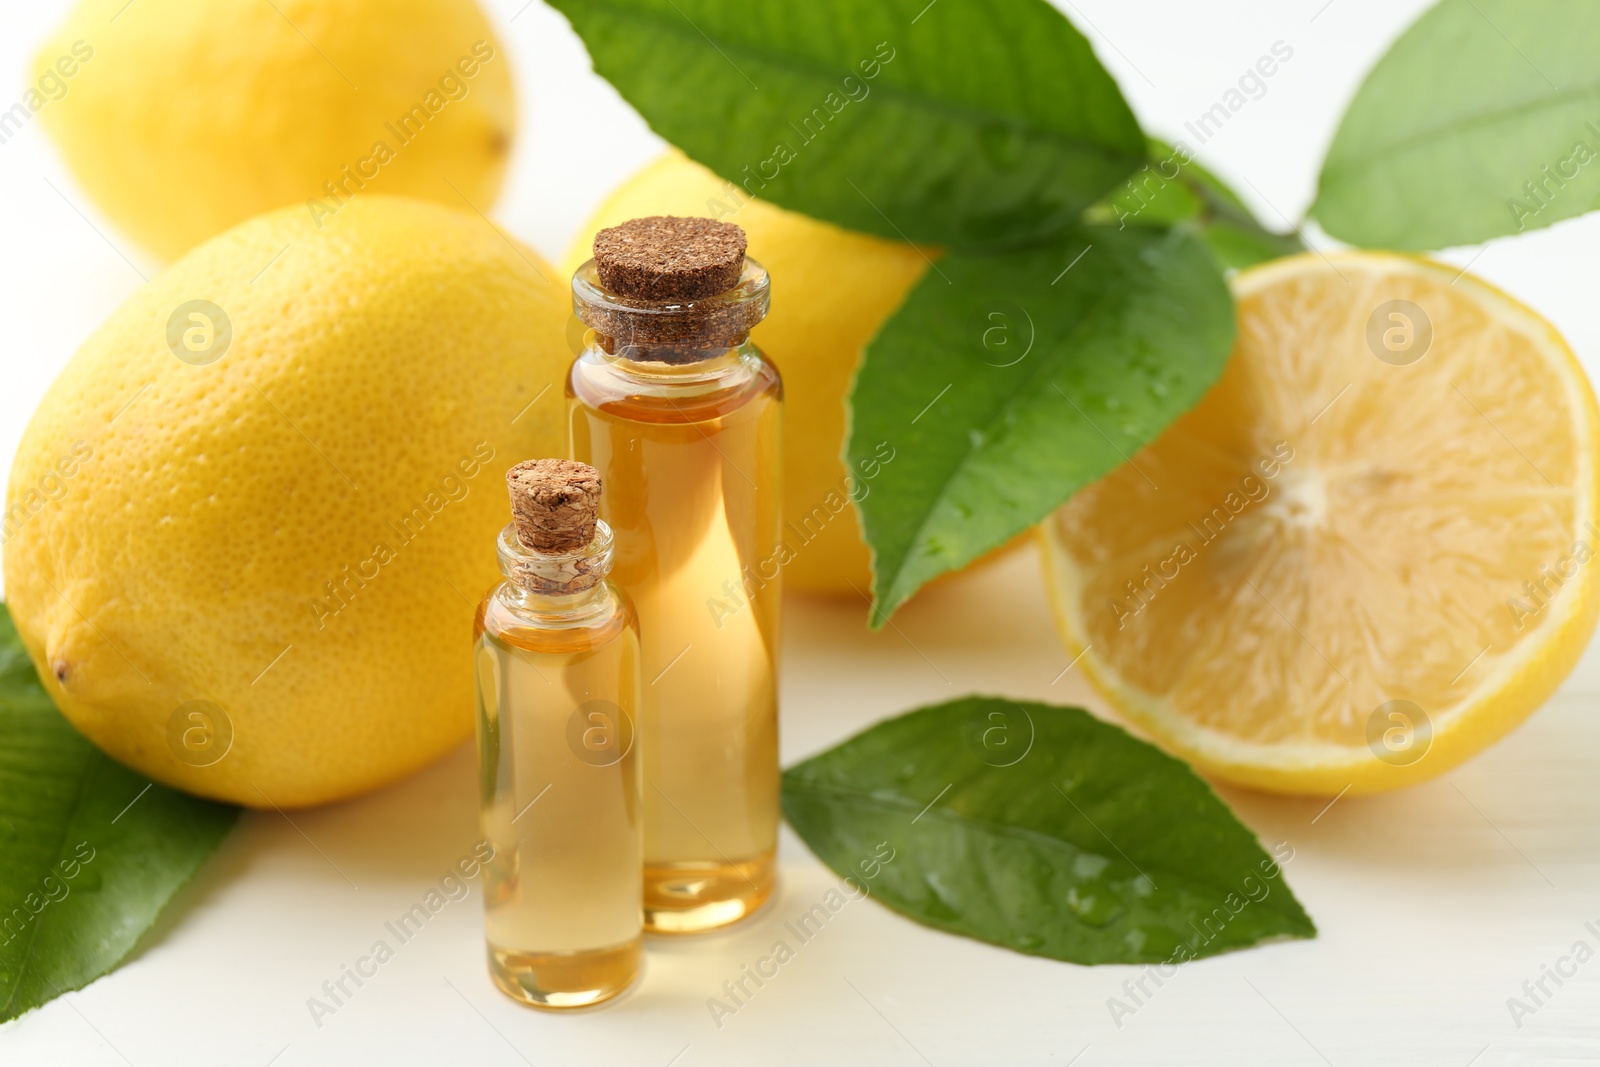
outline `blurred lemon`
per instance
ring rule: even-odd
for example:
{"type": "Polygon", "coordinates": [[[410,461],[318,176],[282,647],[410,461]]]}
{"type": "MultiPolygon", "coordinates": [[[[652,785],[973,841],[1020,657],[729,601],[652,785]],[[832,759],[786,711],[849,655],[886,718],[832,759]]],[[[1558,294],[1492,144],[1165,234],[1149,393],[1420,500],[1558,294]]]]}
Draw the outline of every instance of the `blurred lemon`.
{"type": "Polygon", "coordinates": [[[65,24],[37,55],[35,77],[49,99],[40,113],[83,187],[114,222],[151,251],[167,260],[248,217],[295,202],[322,220],[354,196],[377,192],[427,197],[487,211],[498,194],[516,122],[510,65],[474,0],[81,0],[65,24]]]}
{"type": "Polygon", "coordinates": [[[928,260],[915,247],[852,232],[764,203],[674,151],[647,165],[612,194],[576,236],[563,265],[567,275],[588,259],[596,231],[642,215],[713,216],[739,224],[747,232],[750,254],[769,270],[773,279],[772,311],[752,336],[777,365],[784,379],[784,505],[788,542],[797,554],[784,570],[786,587],[797,590],[855,595],[870,590],[870,559],[849,494],[871,493],[874,470],[854,472],[849,482],[843,460],[847,393],[863,349],[928,268],[928,260]]]}
{"type": "Polygon", "coordinates": [[[1055,605],[1067,645],[1112,704],[1167,745],[1220,778],[1275,791],[1328,795],[1394,788],[1443,772],[1497,740],[1529,715],[1569,673],[1594,630],[1597,612],[1597,409],[1592,389],[1571,350],[1548,322],[1500,292],[1447,266],[1387,253],[1286,258],[1236,276],[1239,338],[1223,377],[1204,400],[1122,468],[1080,493],[1042,526],[1055,605]]]}
{"type": "Polygon", "coordinates": [[[550,267],[472,214],[417,200],[374,196],[358,199],[319,231],[298,205],[258,218],[202,245],[128,300],[80,349],[45,397],[24,435],[11,472],[5,515],[4,584],[17,628],[49,691],[68,719],[112,756],[167,784],[251,806],[315,804],[393,781],[465,739],[473,719],[471,631],[475,602],[497,575],[493,540],[509,516],[502,472],[520,459],[563,454],[566,296],[550,267]]]}

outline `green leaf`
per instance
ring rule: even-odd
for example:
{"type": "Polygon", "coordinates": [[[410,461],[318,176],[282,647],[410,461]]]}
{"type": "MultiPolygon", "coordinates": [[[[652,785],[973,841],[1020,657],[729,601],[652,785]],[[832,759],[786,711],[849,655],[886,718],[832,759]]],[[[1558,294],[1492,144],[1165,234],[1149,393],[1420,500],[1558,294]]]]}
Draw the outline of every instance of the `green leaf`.
{"type": "Polygon", "coordinates": [[[1045,0],[812,0],[803,3],[753,4],[722,0],[551,0],[586,42],[596,71],[612,83],[660,135],[749,194],[845,227],[906,241],[977,247],[1032,242],[1059,232],[1144,158],[1143,139],[1130,108],[1082,35],[1045,0]]]}
{"type": "Polygon", "coordinates": [[[1237,270],[1307,250],[1299,235],[1278,233],[1261,227],[1253,222],[1243,222],[1223,217],[1213,217],[1197,221],[1196,232],[1225,269],[1237,270]]]}
{"type": "Polygon", "coordinates": [[[64,992],[80,988],[119,965],[178,890],[214,850],[235,820],[237,809],[158,786],[99,752],[59,715],[37,677],[4,606],[0,604],[0,857],[0,1021],[12,1019],[64,992]]]}
{"type": "Polygon", "coordinates": [[[1190,149],[1149,138],[1149,159],[1106,197],[1083,214],[1085,222],[1101,222],[1118,226],[1182,226],[1204,242],[1226,270],[1241,270],[1272,259],[1307,250],[1298,234],[1280,234],[1262,224],[1226,182],[1196,162],[1190,149]]]}
{"type": "Polygon", "coordinates": [[[1147,161],[1106,197],[1086,212],[1084,221],[1129,226],[1183,226],[1204,241],[1225,269],[1240,269],[1306,249],[1298,234],[1281,234],[1261,224],[1242,200],[1225,182],[1195,161],[1188,149],[1150,138],[1147,161]]]}
{"type": "Polygon", "coordinates": [[[1199,241],[1176,229],[1079,227],[1063,243],[997,254],[952,253],[937,261],[869,346],[853,387],[847,461],[853,471],[881,468],[858,504],[874,563],[877,627],[922,584],[973,559],[1037,522],[1078,490],[1118,466],[1198,400],[1221,372],[1235,331],[1231,298],[1216,261],[1199,241]]]}
{"type": "Polygon", "coordinates": [[[1592,210],[1600,196],[1600,75],[1593,60],[1600,43],[1600,6],[1586,0],[1443,0],[1406,31],[1367,77],[1344,117],[1325,161],[1313,214],[1330,234],[1354,244],[1401,249],[1432,249],[1474,243],[1547,225],[1592,210]]]}
{"type": "MultiPolygon", "coordinates": [[[[918,922],[1030,954],[1087,964],[1157,962],[1202,957],[1280,937],[1314,937],[1315,927],[1280,875],[1280,868],[1209,787],[1185,765],[1081,709],[977,696],[917,710],[885,722],[784,772],[783,805],[788,820],[822,861],[860,890],[918,922]]],[[[1293,858],[1286,843],[1275,848],[1278,862],[1293,858]]]]}

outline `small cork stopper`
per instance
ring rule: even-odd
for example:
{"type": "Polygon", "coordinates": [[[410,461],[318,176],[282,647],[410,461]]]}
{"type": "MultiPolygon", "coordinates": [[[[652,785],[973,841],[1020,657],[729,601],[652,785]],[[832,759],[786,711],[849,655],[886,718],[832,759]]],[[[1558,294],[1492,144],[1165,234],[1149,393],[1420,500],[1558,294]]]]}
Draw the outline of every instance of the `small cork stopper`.
{"type": "Polygon", "coordinates": [[[636,219],[599,231],[594,238],[593,252],[600,283],[614,294],[637,300],[657,301],[701,299],[723,293],[737,285],[744,267],[747,245],[746,235],[739,225],[700,217],[650,216],[636,219]]]}
{"type": "Polygon", "coordinates": [[[547,555],[562,555],[577,552],[594,539],[602,486],[601,476],[593,467],[575,461],[555,459],[538,459],[519,463],[506,472],[517,539],[525,549],[547,555]]]}

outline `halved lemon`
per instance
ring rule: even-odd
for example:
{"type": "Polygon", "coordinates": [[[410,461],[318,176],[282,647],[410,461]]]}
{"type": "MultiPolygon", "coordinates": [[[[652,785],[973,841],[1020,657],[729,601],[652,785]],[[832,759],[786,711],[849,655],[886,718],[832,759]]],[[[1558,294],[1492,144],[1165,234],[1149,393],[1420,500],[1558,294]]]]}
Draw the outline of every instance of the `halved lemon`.
{"type": "Polygon", "coordinates": [[[1502,737],[1544,701],[1573,667],[1596,625],[1600,544],[1596,455],[1600,409],[1574,353],[1548,322],[1498,290],[1448,266],[1410,257],[1363,252],[1289,257],[1242,273],[1235,278],[1239,337],[1223,376],[1198,406],[1120,468],[1064,505],[1041,527],[1054,605],[1068,649],[1115,707],[1157,739],[1217,777],[1273,791],[1324,795],[1389,789],[1441,773],[1502,737]]]}

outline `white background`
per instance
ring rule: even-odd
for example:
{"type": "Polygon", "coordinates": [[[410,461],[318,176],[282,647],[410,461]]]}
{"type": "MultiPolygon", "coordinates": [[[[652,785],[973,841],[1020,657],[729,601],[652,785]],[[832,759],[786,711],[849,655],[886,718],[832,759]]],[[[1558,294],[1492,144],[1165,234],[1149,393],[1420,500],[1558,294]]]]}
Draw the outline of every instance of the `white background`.
{"type": "MultiPolygon", "coordinates": [[[[1519,1029],[1505,1002],[1586,933],[1584,921],[1600,922],[1600,798],[1593,772],[1600,731],[1592,712],[1600,668],[1593,652],[1550,704],[1511,738],[1448,776],[1397,795],[1325,804],[1222,791],[1265,842],[1293,845],[1286,876],[1322,929],[1316,941],[1279,943],[1190,965],[1118,1028],[1106,1006],[1135,968],[1087,968],[1035,959],[924,929],[867,901],[851,904],[736,1016],[715,1027],[704,1003],[837,882],[787,830],[782,842],[782,892],[774,905],[743,927],[700,939],[650,943],[643,984],[609,1009],[557,1018],[520,1009],[493,990],[483,968],[478,894],[446,908],[337,1014],[315,1027],[305,1003],[428,889],[476,837],[472,753],[466,748],[408,782],[355,802],[293,816],[249,813],[144,949],[119,972],[0,1029],[4,1063],[299,1065],[341,1063],[724,1064],[1387,1064],[1453,1067],[1600,1061],[1600,962],[1591,962],[1519,1029]]],[[[1085,1],[1067,8],[1117,77],[1148,130],[1177,135],[1280,39],[1295,50],[1261,99],[1250,102],[1199,153],[1273,223],[1301,218],[1337,119],[1364,72],[1424,5],[1419,0],[1085,1]]],[[[862,606],[790,601],[783,689],[783,761],[802,758],[893,712],[977,690],[1098,705],[1067,663],[1054,637],[1031,551],[921,598],[884,634],[865,633],[862,606]]],[[[96,214],[35,124],[0,149],[5,236],[0,246],[0,459],[7,464],[35,402],[82,339],[157,268],[96,214]]],[[[506,0],[489,5],[518,75],[525,124],[499,219],[553,260],[605,191],[660,149],[639,118],[590,72],[586,55],[561,18],[540,3],[506,0]]],[[[1600,355],[1600,312],[1593,293],[1597,216],[1487,247],[1447,253],[1551,317],[1593,370],[1600,355]]],[[[62,0],[33,0],[0,14],[0,99],[21,96],[28,57],[63,14],[62,0]]]]}

